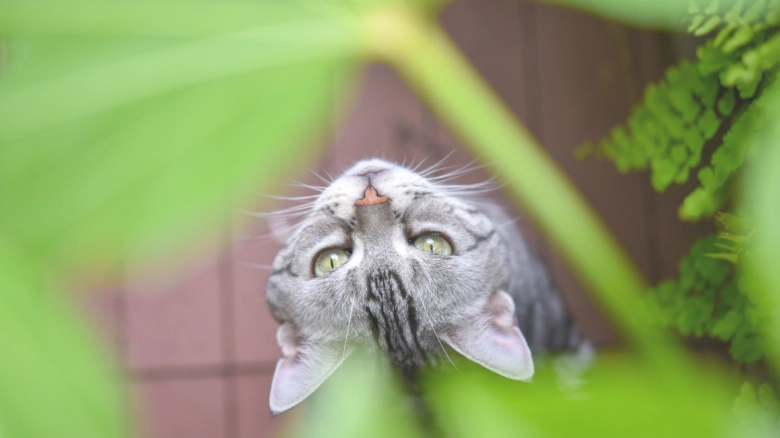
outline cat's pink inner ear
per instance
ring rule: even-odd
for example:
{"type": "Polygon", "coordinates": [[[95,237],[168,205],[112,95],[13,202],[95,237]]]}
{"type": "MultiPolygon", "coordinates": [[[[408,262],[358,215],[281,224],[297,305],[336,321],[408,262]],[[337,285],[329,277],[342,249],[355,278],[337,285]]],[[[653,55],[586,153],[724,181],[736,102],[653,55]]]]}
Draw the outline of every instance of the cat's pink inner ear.
{"type": "Polygon", "coordinates": [[[531,379],[534,373],[534,366],[531,352],[523,335],[517,326],[514,313],[514,302],[506,292],[498,291],[491,295],[479,313],[444,335],[442,339],[464,356],[488,369],[511,379],[527,381],[531,379]]]}
{"type": "Polygon", "coordinates": [[[288,324],[284,324],[277,330],[277,340],[281,349],[282,357],[277,363],[272,382],[269,402],[271,410],[275,415],[285,412],[301,402],[312,393],[326,380],[348,355],[349,350],[343,351],[327,346],[316,345],[309,343],[298,335],[293,327],[288,324]]]}

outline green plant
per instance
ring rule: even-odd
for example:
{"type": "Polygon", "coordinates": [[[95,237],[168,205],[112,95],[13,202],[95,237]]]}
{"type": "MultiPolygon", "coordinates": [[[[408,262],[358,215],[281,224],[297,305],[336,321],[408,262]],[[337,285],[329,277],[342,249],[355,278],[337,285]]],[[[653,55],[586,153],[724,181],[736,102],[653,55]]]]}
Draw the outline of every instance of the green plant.
{"type": "MultiPolygon", "coordinates": [[[[726,428],[732,382],[719,367],[699,368],[678,343],[640,318],[645,281],[565,176],[461,56],[434,20],[444,1],[381,0],[211,1],[50,1],[0,0],[0,35],[7,39],[9,67],[0,73],[0,279],[0,347],[8,360],[0,360],[0,435],[13,437],[44,436],[119,437],[128,434],[119,388],[105,359],[72,315],[59,302],[67,275],[112,264],[120,258],[158,259],[196,239],[214,223],[225,200],[265,186],[304,160],[313,160],[317,152],[304,144],[325,120],[332,83],[346,85],[358,64],[380,59],[394,66],[466,145],[494,164],[492,171],[511,180],[507,186],[623,330],[630,347],[620,354],[602,355],[585,388],[593,397],[573,400],[556,390],[554,379],[541,370],[535,386],[496,381],[462,364],[463,375],[447,375],[430,382],[432,405],[447,417],[465,420],[454,434],[467,436],[476,424],[501,432],[575,433],[597,427],[606,435],[684,433],[710,436],[726,428]],[[559,406],[566,406],[567,423],[559,422],[559,406]],[[39,421],[42,399],[47,410],[46,421],[39,421]]],[[[365,403],[335,387],[324,392],[312,413],[317,435],[343,433],[347,421],[354,436],[392,435],[392,428],[374,429],[387,412],[379,407],[356,418],[351,407],[371,408],[379,391],[364,391],[365,403]]],[[[677,20],[675,2],[618,2],[572,1],[576,6],[625,19],[670,26],[677,20]]],[[[770,70],[760,44],[737,47],[741,62],[727,77],[740,92],[751,94],[751,72],[770,70]],[[763,61],[754,64],[751,50],[763,61]]],[[[705,135],[730,112],[729,96],[707,85],[698,92],[718,113],[696,117],[705,135]]],[[[774,41],[769,29],[751,29],[768,43],[774,41]]]]}
{"type": "Polygon", "coordinates": [[[651,169],[653,188],[662,193],[672,184],[682,184],[688,181],[690,172],[700,165],[705,144],[716,136],[723,125],[728,127],[711,157],[710,164],[701,167],[697,173],[701,186],[688,195],[678,213],[683,220],[696,220],[711,216],[726,204],[733,189],[734,179],[742,165],[747,142],[765,123],[765,103],[773,95],[771,91],[780,58],[780,1],[735,2],[729,9],[715,1],[704,7],[691,1],[688,31],[699,37],[717,31],[714,36],[699,46],[695,63],[685,60],[667,70],[663,80],[647,87],[643,101],[632,112],[625,126],[615,127],[610,136],[597,144],[587,143],[578,151],[581,157],[592,153],[611,160],[621,172],[651,169]]]}
{"type": "MultiPolygon", "coordinates": [[[[663,80],[648,87],[643,100],[633,111],[624,127],[615,127],[610,136],[597,145],[585,144],[578,152],[582,157],[591,153],[613,161],[620,171],[651,169],[653,188],[662,193],[672,184],[685,184],[691,171],[697,168],[700,186],[688,195],[678,210],[681,220],[697,220],[712,216],[722,208],[735,208],[735,197],[739,201],[742,179],[751,159],[762,155],[756,138],[777,120],[771,112],[778,95],[777,77],[780,67],[780,2],[770,0],[752,2],[738,1],[731,4],[690,2],[687,31],[696,36],[712,35],[698,47],[696,62],[685,60],[667,70],[663,80]],[[701,163],[707,141],[717,139],[718,132],[721,138],[711,155],[710,164],[701,163]]],[[[763,240],[766,230],[756,229],[749,213],[736,215],[721,212],[715,217],[721,229],[718,234],[697,241],[679,265],[679,279],[664,281],[651,290],[647,298],[650,318],[660,326],[674,328],[683,335],[706,336],[730,343],[730,353],[736,362],[756,362],[776,348],[769,335],[773,319],[772,307],[767,298],[777,292],[767,289],[751,275],[753,265],[762,263],[751,250],[755,240],[763,240]]],[[[755,393],[749,383],[745,383],[735,407],[742,419],[756,417],[748,406],[755,393]]],[[[771,387],[764,382],[762,392],[774,400],[771,387]]],[[[778,414],[774,408],[770,411],[776,421],[778,414]]]]}

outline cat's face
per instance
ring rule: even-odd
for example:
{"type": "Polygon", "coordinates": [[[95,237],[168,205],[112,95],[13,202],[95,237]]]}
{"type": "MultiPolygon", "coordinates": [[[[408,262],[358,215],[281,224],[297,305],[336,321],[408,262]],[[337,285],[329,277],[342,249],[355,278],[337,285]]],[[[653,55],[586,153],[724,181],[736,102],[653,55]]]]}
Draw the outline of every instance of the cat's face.
{"type": "Polygon", "coordinates": [[[514,320],[514,305],[505,291],[509,280],[508,249],[492,221],[476,207],[453,196],[452,191],[408,169],[380,160],[360,161],[325,189],[313,204],[311,212],[278,253],[267,286],[267,298],[275,318],[282,324],[277,334],[283,357],[278,363],[271,392],[271,409],[278,414],[300,402],[318,387],[355,348],[381,352],[407,378],[411,378],[417,366],[437,361],[447,345],[478,363],[508,377],[526,380],[534,373],[529,350],[514,320]]]}

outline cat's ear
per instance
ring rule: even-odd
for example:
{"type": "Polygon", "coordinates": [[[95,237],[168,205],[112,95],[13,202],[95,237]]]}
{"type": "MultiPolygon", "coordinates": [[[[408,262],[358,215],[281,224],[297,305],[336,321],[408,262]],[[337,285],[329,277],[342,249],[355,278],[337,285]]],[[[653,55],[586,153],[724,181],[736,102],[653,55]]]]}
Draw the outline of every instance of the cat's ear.
{"type": "Polygon", "coordinates": [[[271,410],[275,416],[290,409],[301,402],[318,388],[339,366],[349,354],[351,350],[340,350],[330,346],[313,344],[302,338],[290,324],[282,324],[277,331],[277,340],[282,352],[282,357],[277,363],[272,382],[269,401],[271,410]]]}
{"type": "Polygon", "coordinates": [[[527,381],[531,379],[534,373],[534,366],[532,356],[526,340],[517,326],[514,312],[515,308],[513,300],[506,292],[500,291],[492,294],[478,314],[442,336],[443,340],[464,356],[488,369],[511,379],[527,381]]]}

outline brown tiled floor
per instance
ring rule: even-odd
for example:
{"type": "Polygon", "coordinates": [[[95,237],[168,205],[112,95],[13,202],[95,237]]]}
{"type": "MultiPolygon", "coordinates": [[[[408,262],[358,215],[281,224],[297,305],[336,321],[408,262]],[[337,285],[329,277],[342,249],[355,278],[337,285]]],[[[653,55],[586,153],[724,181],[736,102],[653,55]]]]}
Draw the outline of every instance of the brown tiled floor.
{"type": "MultiPolygon", "coordinates": [[[[272,418],[268,404],[271,377],[279,353],[275,338],[276,323],[265,305],[263,288],[268,272],[251,264],[268,264],[278,246],[267,240],[246,240],[232,234],[227,225],[221,242],[211,253],[157,276],[140,276],[134,267],[126,267],[120,277],[131,279],[121,285],[104,287],[82,299],[82,307],[127,377],[130,414],[136,425],[135,433],[140,438],[258,438],[274,436],[289,416],[272,418]]],[[[262,229],[242,233],[263,233],[262,229]]]]}
{"type": "Polygon", "coordinates": [[[126,372],[131,416],[135,419],[137,436],[145,438],[254,438],[275,436],[287,417],[272,418],[268,404],[271,376],[279,353],[274,338],[276,325],[264,304],[263,287],[267,271],[233,262],[234,256],[218,250],[205,261],[201,259],[162,278],[133,281],[116,290],[103,290],[85,299],[85,311],[126,372]]]}

